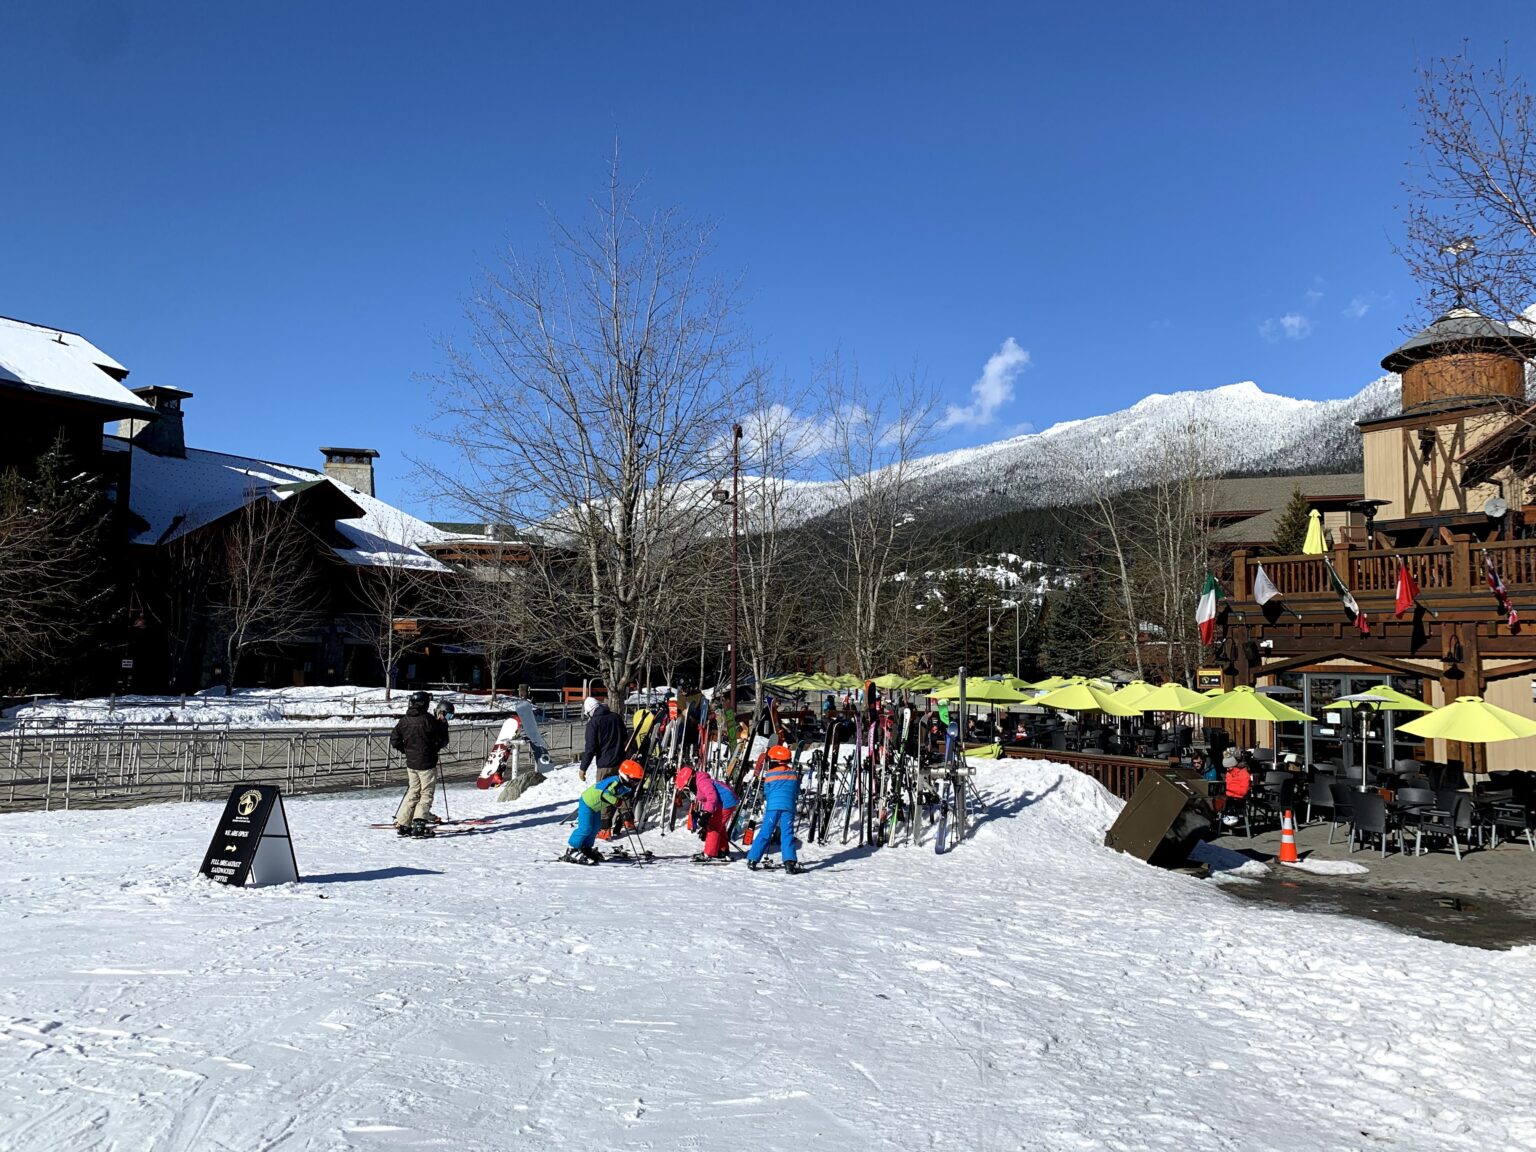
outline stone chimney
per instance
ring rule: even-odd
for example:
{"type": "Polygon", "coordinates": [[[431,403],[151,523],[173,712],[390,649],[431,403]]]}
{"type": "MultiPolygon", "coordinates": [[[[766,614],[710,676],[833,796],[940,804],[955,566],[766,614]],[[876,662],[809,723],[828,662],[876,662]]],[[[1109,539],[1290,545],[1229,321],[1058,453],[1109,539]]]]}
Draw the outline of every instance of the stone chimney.
{"type": "Polygon", "coordinates": [[[376,450],[368,448],[328,447],[321,446],[320,450],[325,456],[324,471],[326,475],[369,496],[375,496],[373,460],[380,456],[376,450]]]}
{"type": "Polygon", "coordinates": [[[118,422],[117,434],[131,440],[134,445],[156,455],[169,457],[184,458],[186,454],[183,421],[183,401],[194,394],[168,386],[147,386],[133,389],[134,393],[153,407],[157,413],[154,418],[131,418],[118,422]]]}

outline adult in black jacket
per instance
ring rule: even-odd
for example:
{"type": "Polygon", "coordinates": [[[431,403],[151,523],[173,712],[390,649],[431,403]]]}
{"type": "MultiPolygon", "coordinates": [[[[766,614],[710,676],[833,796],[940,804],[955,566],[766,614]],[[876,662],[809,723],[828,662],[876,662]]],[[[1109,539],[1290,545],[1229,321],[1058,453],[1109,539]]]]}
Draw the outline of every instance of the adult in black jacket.
{"type": "Polygon", "coordinates": [[[417,691],[409,697],[406,715],[397,722],[390,739],[391,746],[404,756],[409,780],[406,795],[397,814],[397,832],[401,835],[430,836],[431,832],[427,823],[434,795],[439,751],[449,744],[447,720],[429,714],[430,694],[417,691]]]}
{"type": "MultiPolygon", "coordinates": [[[[582,706],[586,718],[584,753],[579,765],[579,777],[584,783],[589,767],[596,765],[596,786],[600,788],[606,780],[617,774],[624,759],[627,735],[623,719],[594,697],[587,697],[582,706]]],[[[610,839],[617,810],[616,806],[604,812],[598,837],[605,840],[610,839]]]]}

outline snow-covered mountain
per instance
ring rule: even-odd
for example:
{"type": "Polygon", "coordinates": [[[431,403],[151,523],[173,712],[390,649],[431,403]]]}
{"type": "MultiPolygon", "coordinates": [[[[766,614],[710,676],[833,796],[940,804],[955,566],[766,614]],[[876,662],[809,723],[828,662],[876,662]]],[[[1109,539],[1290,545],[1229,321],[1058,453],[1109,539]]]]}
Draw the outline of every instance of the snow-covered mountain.
{"type": "Polygon", "coordinates": [[[1193,419],[1199,422],[1201,437],[1219,474],[1265,472],[1336,472],[1360,465],[1360,437],[1355,422],[1391,414],[1399,404],[1399,379],[1383,375],[1349,398],[1321,401],[1303,400],[1267,393],[1250,381],[1209,389],[1150,395],[1124,410],[1054,425],[1042,431],[927,457],[919,463],[919,493],[928,507],[953,506],[976,518],[1016,508],[1073,504],[1087,497],[1086,489],[1072,478],[1072,462],[1092,460],[1095,468],[1132,489],[1147,477],[1150,465],[1166,453],[1169,442],[1178,440],[1193,419]]]}

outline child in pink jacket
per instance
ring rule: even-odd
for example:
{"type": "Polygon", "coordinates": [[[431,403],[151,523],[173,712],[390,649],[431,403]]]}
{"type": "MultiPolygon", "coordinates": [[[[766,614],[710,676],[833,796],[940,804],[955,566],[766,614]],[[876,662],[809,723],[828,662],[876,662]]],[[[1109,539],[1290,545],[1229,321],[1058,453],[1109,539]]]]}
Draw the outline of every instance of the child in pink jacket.
{"type": "Polygon", "coordinates": [[[694,791],[698,813],[695,818],[695,830],[704,840],[703,852],[693,857],[697,861],[728,859],[728,829],[738,801],[734,791],[722,780],[716,780],[703,770],[695,770],[692,774],[691,785],[694,791]]]}

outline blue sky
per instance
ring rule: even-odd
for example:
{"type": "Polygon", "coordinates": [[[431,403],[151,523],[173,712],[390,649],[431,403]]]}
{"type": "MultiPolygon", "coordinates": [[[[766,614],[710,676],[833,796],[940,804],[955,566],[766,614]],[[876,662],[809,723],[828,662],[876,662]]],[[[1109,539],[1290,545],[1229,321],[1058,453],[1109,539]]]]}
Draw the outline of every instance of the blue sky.
{"type": "Polygon", "coordinates": [[[130,382],[187,388],[191,443],[311,464],[321,443],[379,448],[381,494],[424,508],[406,457],[439,450],[418,435],[432,401],[418,377],[439,367],[438,338],[455,334],[475,271],[510,245],[533,252],[545,238],[544,204],[571,216],[598,185],[615,138],[654,200],[715,221],[718,268],[743,280],[745,315],[762,355],[801,379],[836,348],[875,380],[918,366],[956,412],[935,448],[954,447],[1127,405],[1146,393],[1253,379],[1268,390],[1320,399],[1357,391],[1414,316],[1414,291],[1397,256],[1416,64],[1469,42],[1477,57],[1529,54],[1529,5],[1417,3],[991,5],[330,3],[283,5],[62,3],[0,13],[7,54],[6,176],[0,183],[0,313],[82,331],[133,370],[130,382]],[[988,364],[1014,391],[1003,404],[977,403],[970,388],[988,364]]]}

